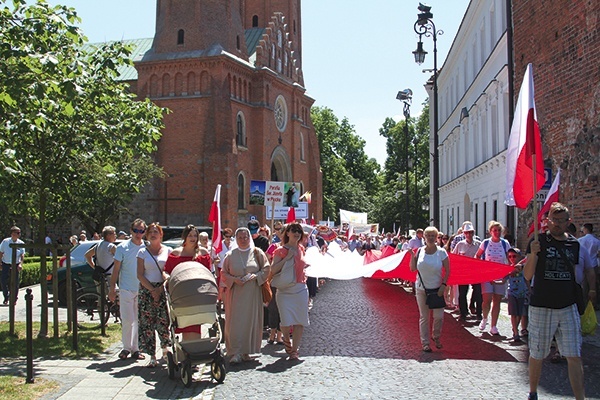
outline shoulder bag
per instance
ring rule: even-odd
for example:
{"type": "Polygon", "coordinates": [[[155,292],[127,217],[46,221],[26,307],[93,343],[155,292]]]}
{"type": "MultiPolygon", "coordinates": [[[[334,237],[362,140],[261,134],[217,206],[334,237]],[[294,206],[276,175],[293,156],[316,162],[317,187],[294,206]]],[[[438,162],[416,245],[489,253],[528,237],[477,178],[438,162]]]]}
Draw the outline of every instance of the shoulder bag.
{"type": "Polygon", "coordinates": [[[296,284],[296,279],[294,267],[295,262],[293,257],[285,262],[280,272],[279,272],[273,276],[271,281],[271,285],[279,289],[284,289],[292,286],[296,284]]]}
{"type": "MultiPolygon", "coordinates": [[[[270,287],[269,279],[266,279],[261,286],[260,284],[262,293],[263,303],[265,304],[269,304],[273,296],[272,291],[270,287]]],[[[258,265],[260,270],[264,269],[263,268],[262,258],[257,248],[255,248],[254,251],[254,256],[258,265]]]]}

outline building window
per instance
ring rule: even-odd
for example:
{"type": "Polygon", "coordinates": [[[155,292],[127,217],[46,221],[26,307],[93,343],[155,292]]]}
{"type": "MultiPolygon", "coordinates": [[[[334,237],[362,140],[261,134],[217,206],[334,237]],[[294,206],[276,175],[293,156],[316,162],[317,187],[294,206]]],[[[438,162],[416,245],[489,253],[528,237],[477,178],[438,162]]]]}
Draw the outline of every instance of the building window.
{"type": "Polygon", "coordinates": [[[304,140],[304,136],[302,132],[300,132],[300,159],[301,161],[305,161],[305,149],[304,140]]]}
{"type": "Polygon", "coordinates": [[[237,181],[238,187],[238,209],[245,209],[245,181],[244,177],[242,173],[241,172],[238,176],[238,183],[237,181]]]}
{"type": "Polygon", "coordinates": [[[258,16],[256,15],[255,14],[252,18],[252,27],[258,27],[258,16]]]}
{"type": "Polygon", "coordinates": [[[184,30],[182,29],[181,28],[178,32],[177,37],[177,44],[179,45],[183,45],[184,43],[184,30]]]}
{"type": "Polygon", "coordinates": [[[236,37],[236,46],[239,51],[240,49],[240,38],[238,34],[236,37]]]}
{"type": "Polygon", "coordinates": [[[284,132],[287,124],[288,114],[286,101],[282,95],[279,95],[275,102],[274,113],[274,117],[277,128],[280,132],[284,132]]]}
{"type": "Polygon", "coordinates": [[[242,112],[239,112],[236,118],[236,143],[238,146],[242,146],[246,147],[246,129],[244,117],[242,112]]]}

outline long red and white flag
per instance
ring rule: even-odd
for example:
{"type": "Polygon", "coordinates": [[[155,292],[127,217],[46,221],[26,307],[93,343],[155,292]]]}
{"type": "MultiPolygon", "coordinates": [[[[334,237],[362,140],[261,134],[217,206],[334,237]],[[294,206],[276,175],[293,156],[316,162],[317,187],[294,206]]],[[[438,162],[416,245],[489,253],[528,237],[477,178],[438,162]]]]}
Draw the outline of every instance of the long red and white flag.
{"type": "MultiPolygon", "coordinates": [[[[554,180],[543,205],[539,212],[537,220],[538,228],[539,230],[541,227],[541,222],[544,214],[550,211],[550,206],[555,202],[559,202],[559,196],[560,174],[560,169],[559,169],[554,180]]],[[[534,232],[534,223],[532,223],[528,232],[528,236],[534,232]]]]}
{"type": "Polygon", "coordinates": [[[545,182],[541,138],[534,100],[534,86],[532,64],[528,64],[520,90],[515,112],[515,116],[511,130],[507,152],[507,172],[505,204],[517,207],[521,209],[526,208],[535,195],[543,186],[545,182]],[[537,179],[536,186],[534,189],[534,183],[533,161],[535,157],[536,163],[536,171],[537,179]]]}
{"type": "Polygon", "coordinates": [[[216,190],[214,198],[209,215],[208,221],[212,223],[213,228],[212,241],[212,249],[215,255],[219,254],[222,250],[221,220],[220,203],[220,196],[221,186],[222,185],[218,184],[216,190]]]}

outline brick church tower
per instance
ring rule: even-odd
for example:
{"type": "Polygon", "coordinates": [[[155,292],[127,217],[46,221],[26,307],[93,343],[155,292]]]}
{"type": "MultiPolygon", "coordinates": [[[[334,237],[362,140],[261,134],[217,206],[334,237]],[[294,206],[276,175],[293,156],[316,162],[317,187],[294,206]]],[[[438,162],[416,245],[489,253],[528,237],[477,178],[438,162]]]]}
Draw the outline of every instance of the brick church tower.
{"type": "Polygon", "coordinates": [[[132,86],[140,98],[149,98],[158,105],[169,109],[156,158],[167,174],[166,183],[158,181],[138,203],[139,215],[149,220],[163,221],[164,210],[168,210],[168,225],[208,225],[208,215],[217,184],[222,184],[221,201],[222,226],[234,228],[244,225],[251,216],[257,216],[262,223],[268,222],[264,206],[249,205],[250,180],[292,181],[301,183],[301,192],[309,190],[314,194],[308,211],[318,219],[322,214],[321,195],[322,179],[320,168],[318,143],[310,117],[310,108],[315,101],[306,95],[301,66],[301,0],[157,0],[156,32],[150,49],[135,64],[139,79],[132,86]],[[149,202],[148,197],[164,200],[149,202]]]}

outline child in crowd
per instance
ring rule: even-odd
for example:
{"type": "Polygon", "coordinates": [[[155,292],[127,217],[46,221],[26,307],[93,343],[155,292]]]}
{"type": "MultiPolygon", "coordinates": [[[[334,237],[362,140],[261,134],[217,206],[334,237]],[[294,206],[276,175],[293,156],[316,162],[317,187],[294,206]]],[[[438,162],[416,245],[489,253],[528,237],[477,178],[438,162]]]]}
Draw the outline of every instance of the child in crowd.
{"type": "Polygon", "coordinates": [[[507,255],[510,265],[515,268],[508,278],[508,312],[511,317],[513,336],[511,340],[512,343],[521,343],[521,336],[527,336],[528,317],[529,285],[522,272],[523,264],[519,263],[521,260],[521,251],[517,248],[512,248],[508,250],[507,255]],[[521,326],[521,330],[519,333],[519,323],[521,326]]]}

